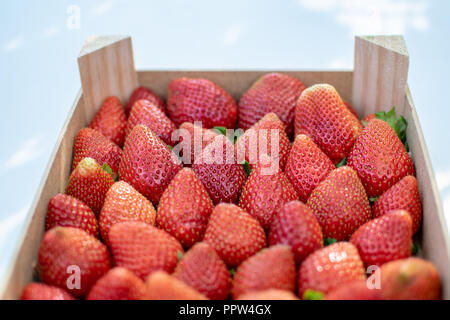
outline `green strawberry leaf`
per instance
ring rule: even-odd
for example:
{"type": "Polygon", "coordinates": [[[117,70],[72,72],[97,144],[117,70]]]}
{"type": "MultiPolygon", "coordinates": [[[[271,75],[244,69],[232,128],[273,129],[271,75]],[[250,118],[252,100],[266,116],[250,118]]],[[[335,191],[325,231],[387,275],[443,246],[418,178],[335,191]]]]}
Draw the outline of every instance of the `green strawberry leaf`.
{"type": "Polygon", "coordinates": [[[409,153],[409,147],[406,141],[406,134],[407,122],[405,118],[401,115],[397,118],[395,107],[395,106],[392,109],[387,112],[383,111],[377,112],[375,114],[375,118],[378,119],[382,120],[388,123],[393,129],[394,130],[401,141],[405,146],[406,149],[409,153]]]}
{"type": "Polygon", "coordinates": [[[412,255],[416,255],[417,254],[419,249],[416,243],[412,240],[411,246],[412,248],[412,255]]]}
{"type": "Polygon", "coordinates": [[[347,159],[345,156],[337,165],[336,163],[336,168],[339,168],[346,165],[347,163],[347,159]]]}
{"type": "Polygon", "coordinates": [[[243,131],[239,129],[235,129],[237,130],[234,130],[234,139],[233,143],[236,144],[237,140],[239,139],[243,132],[243,131]]]}
{"type": "Polygon", "coordinates": [[[234,277],[236,270],[233,268],[229,269],[229,270],[231,277],[234,277]]]}
{"type": "Polygon", "coordinates": [[[378,199],[380,197],[369,197],[368,199],[371,204],[375,203],[378,199]]]}
{"type": "Polygon", "coordinates": [[[324,241],[324,246],[327,246],[337,242],[338,241],[334,238],[325,238],[324,241]]]}
{"type": "Polygon", "coordinates": [[[251,173],[251,171],[250,164],[245,160],[243,164],[242,164],[245,171],[248,177],[251,173]]]}
{"type": "Polygon", "coordinates": [[[304,293],[302,300],[323,300],[324,296],[325,296],[323,292],[317,291],[311,289],[307,289],[304,293]]]}
{"type": "Polygon", "coordinates": [[[365,128],[368,124],[369,123],[365,121],[361,121],[362,124],[365,128]]]}
{"type": "Polygon", "coordinates": [[[220,134],[225,135],[226,137],[226,132],[227,128],[218,126],[216,126],[215,128],[214,126],[214,130],[220,134]]]}
{"type": "Polygon", "coordinates": [[[105,162],[102,167],[103,170],[110,174],[114,181],[117,181],[118,177],[118,175],[114,175],[114,174],[110,166],[105,162]]]}
{"type": "Polygon", "coordinates": [[[177,252],[177,258],[179,262],[182,258],[183,256],[183,253],[180,251],[177,252]]]}

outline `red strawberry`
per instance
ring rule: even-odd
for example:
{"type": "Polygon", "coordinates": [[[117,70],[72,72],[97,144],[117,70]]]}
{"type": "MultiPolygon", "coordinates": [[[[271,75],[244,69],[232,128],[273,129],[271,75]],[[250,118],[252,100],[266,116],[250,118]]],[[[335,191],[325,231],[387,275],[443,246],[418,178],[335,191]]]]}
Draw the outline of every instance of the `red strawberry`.
{"type": "Polygon", "coordinates": [[[73,172],[71,173],[65,193],[80,200],[90,207],[96,216],[98,216],[103,205],[106,194],[109,189],[114,183],[114,181],[109,173],[102,169],[94,159],[90,158],[85,158],[79,162],[79,163],[73,172]]]}
{"type": "Polygon", "coordinates": [[[298,274],[298,291],[300,297],[304,297],[304,293],[308,290],[319,291],[326,295],[333,290],[346,283],[357,280],[363,280],[366,278],[363,263],[359,257],[357,249],[351,244],[347,242],[338,242],[316,251],[307,257],[301,265],[298,274]]]}
{"type": "Polygon", "coordinates": [[[22,292],[21,300],[76,300],[73,296],[66,291],[58,287],[48,285],[41,283],[32,282],[25,286],[22,292]]]}
{"type": "Polygon", "coordinates": [[[251,165],[253,165],[261,160],[262,154],[267,154],[272,159],[276,159],[279,163],[279,167],[284,170],[289,152],[290,146],[290,141],[284,129],[284,125],[280,120],[275,113],[268,113],[243,134],[237,141],[236,146],[238,157],[244,159],[251,165]]]}
{"type": "Polygon", "coordinates": [[[172,133],[176,128],[175,124],[166,116],[164,112],[159,109],[156,105],[152,103],[147,100],[138,100],[134,105],[129,115],[126,130],[126,134],[128,135],[136,125],[141,124],[145,125],[163,141],[167,144],[172,146],[175,145],[175,141],[171,141],[172,133]]]}
{"type": "Polygon", "coordinates": [[[230,266],[237,266],[243,261],[256,253],[266,246],[266,237],[263,229],[257,220],[236,205],[221,203],[216,206],[210,218],[204,237],[204,241],[214,248],[225,263],[230,266]]]}
{"type": "Polygon", "coordinates": [[[107,193],[104,204],[99,217],[100,232],[104,241],[108,244],[108,234],[110,229],[114,224],[127,221],[140,221],[151,225],[155,225],[156,216],[156,212],[151,202],[138,192],[130,185],[122,180],[113,184],[107,193]]]}
{"type": "Polygon", "coordinates": [[[179,240],[185,247],[189,247],[202,239],[208,222],[208,219],[214,207],[212,201],[203,185],[190,168],[185,168],[178,172],[164,192],[159,203],[158,209],[157,220],[158,227],[160,227],[179,240]]]}
{"type": "Polygon", "coordinates": [[[307,204],[315,215],[321,226],[325,238],[334,238],[338,240],[346,240],[362,225],[371,219],[371,208],[365,191],[358,177],[352,168],[344,166],[331,172],[326,179],[322,181],[309,197],[307,204]]]}
{"type": "Polygon", "coordinates": [[[272,174],[267,174],[263,171],[271,169],[258,165],[253,168],[253,169],[242,191],[239,203],[239,206],[258,220],[263,227],[267,230],[269,229],[274,217],[279,209],[287,202],[297,199],[297,195],[295,190],[289,181],[281,170],[272,174]]]}
{"type": "Polygon", "coordinates": [[[346,106],[349,111],[357,118],[358,118],[358,115],[356,111],[352,105],[348,102],[343,101],[345,106],[346,106]]]}
{"type": "Polygon", "coordinates": [[[98,224],[95,215],[91,209],[81,201],[71,196],[63,194],[58,194],[51,198],[48,205],[46,220],[46,229],[48,230],[56,226],[71,227],[79,228],[91,235],[97,237],[99,236],[98,229],[98,224]]]}
{"type": "Polygon", "coordinates": [[[161,271],[156,271],[149,276],[146,281],[146,294],[144,297],[145,300],[208,300],[205,296],[183,282],[165,272],[161,271]]]}
{"type": "Polygon", "coordinates": [[[358,119],[347,108],[336,90],[333,86],[326,84],[319,84],[306,89],[302,94],[298,100],[296,108],[295,125],[295,134],[307,134],[321,150],[335,163],[339,163],[349,152],[362,130],[362,126],[358,119]]]}
{"type": "Polygon", "coordinates": [[[146,287],[143,281],[132,272],[127,269],[119,267],[115,267],[110,270],[96,282],[87,295],[86,300],[139,300],[144,297],[146,291],[146,287]]]}
{"type": "Polygon", "coordinates": [[[75,139],[73,154],[72,170],[74,170],[81,160],[87,157],[94,159],[102,167],[105,163],[109,165],[114,174],[117,174],[122,154],[122,150],[114,143],[97,131],[90,128],[83,128],[78,133],[75,139]]]}
{"type": "Polygon", "coordinates": [[[168,111],[171,118],[178,127],[184,122],[190,122],[201,121],[204,128],[212,128],[216,126],[231,128],[235,127],[238,110],[234,99],[223,89],[213,82],[206,79],[179,78],[170,82],[168,90],[168,111]]]}
{"type": "Polygon", "coordinates": [[[381,291],[384,299],[393,300],[439,300],[441,296],[441,289],[440,278],[437,270],[433,264],[420,258],[411,257],[410,258],[392,261],[383,265],[379,270],[381,277],[381,291]]]}
{"type": "Polygon", "coordinates": [[[157,270],[163,270],[171,273],[174,269],[178,261],[178,254],[183,252],[183,248],[177,240],[164,231],[143,222],[130,221],[132,222],[124,222],[113,225],[110,230],[108,238],[110,243],[110,247],[116,266],[124,267],[132,271],[142,279],[151,273],[157,270]]]}
{"type": "Polygon", "coordinates": [[[164,101],[162,99],[149,89],[144,87],[139,87],[134,91],[130,97],[129,101],[126,108],[126,113],[129,114],[132,108],[137,101],[143,99],[147,100],[155,105],[162,111],[166,114],[166,105],[164,101]]]}
{"type": "Polygon", "coordinates": [[[172,153],[168,146],[157,137],[150,129],[143,125],[136,125],[126,139],[122,158],[119,171],[120,179],[130,184],[139,192],[149,199],[153,204],[157,204],[163,192],[177,172],[182,169],[182,165],[178,158],[172,153]]]}
{"type": "Polygon", "coordinates": [[[328,175],[335,167],[331,160],[326,156],[308,136],[300,134],[295,139],[288,157],[285,173],[287,177],[295,188],[299,198],[301,201],[306,202],[312,192],[328,175]]]}
{"type": "Polygon", "coordinates": [[[297,101],[305,87],[303,83],[294,77],[285,74],[277,73],[270,73],[261,77],[244,93],[239,102],[239,127],[245,130],[249,128],[268,113],[274,112],[284,124],[288,135],[292,135],[294,123],[295,107],[297,101]]]}
{"type": "Polygon", "coordinates": [[[218,134],[216,131],[209,129],[204,128],[188,122],[186,122],[181,125],[179,129],[180,135],[179,144],[182,157],[184,165],[189,165],[193,164],[195,159],[200,156],[202,151],[207,145],[213,141],[218,134]]]}
{"type": "Polygon", "coordinates": [[[325,300],[382,300],[382,297],[380,289],[372,288],[374,289],[369,289],[367,285],[366,280],[357,280],[352,282],[347,283],[333,290],[326,295],[325,300]]]}
{"type": "Polygon", "coordinates": [[[55,227],[45,233],[39,251],[38,259],[39,263],[38,267],[41,279],[47,284],[66,289],[75,296],[82,296],[88,292],[97,279],[109,270],[111,266],[110,257],[107,247],[98,240],[81,229],[68,227],[55,227]]]}
{"type": "Polygon", "coordinates": [[[222,300],[227,299],[231,286],[231,279],[230,274],[226,266],[215,251],[206,243],[201,242],[196,244],[186,253],[178,264],[173,275],[177,278],[206,296],[210,299],[215,300],[222,300]]]}
{"type": "Polygon", "coordinates": [[[374,197],[378,196],[388,189],[402,178],[408,175],[415,175],[414,165],[404,146],[394,130],[390,126],[387,122],[377,119],[370,121],[352,148],[347,160],[347,165],[351,166],[357,173],[365,188],[369,197],[374,197]]]}
{"type": "Polygon", "coordinates": [[[417,232],[420,226],[422,217],[422,207],[416,178],[412,176],[406,176],[382,194],[375,203],[372,209],[373,215],[375,217],[379,217],[392,210],[396,210],[400,209],[408,211],[408,212],[413,220],[413,235],[417,232]]]}
{"type": "Polygon", "coordinates": [[[246,260],[238,267],[234,276],[233,283],[232,294],[235,299],[248,292],[272,289],[276,289],[285,290],[293,292],[295,288],[296,274],[296,266],[294,258],[289,246],[279,245],[264,249],[246,260]]]}
{"type": "Polygon", "coordinates": [[[267,289],[269,290],[255,291],[249,292],[242,295],[237,299],[235,300],[299,300],[297,296],[290,291],[285,290],[271,289],[267,289]]]}
{"type": "Polygon", "coordinates": [[[359,228],[352,236],[350,242],[356,246],[363,261],[366,267],[373,265],[381,265],[390,261],[409,257],[411,254],[412,220],[408,212],[404,210],[397,210],[388,213],[379,218],[371,220],[359,228]]]}
{"type": "Polygon", "coordinates": [[[119,99],[115,96],[111,96],[106,99],[101,107],[97,112],[90,124],[89,127],[98,131],[113,142],[119,146],[122,147],[125,139],[125,132],[127,121],[127,117],[124,109],[119,99]]]}
{"type": "Polygon", "coordinates": [[[362,122],[368,123],[372,120],[376,118],[376,114],[375,113],[371,113],[373,114],[370,114],[363,119],[362,122]]]}
{"type": "Polygon", "coordinates": [[[197,176],[205,187],[214,203],[225,202],[235,203],[236,202],[247,177],[242,165],[236,162],[234,147],[230,140],[224,136],[220,135],[204,149],[201,155],[198,159],[198,163],[194,163],[192,168],[197,176]]]}
{"type": "Polygon", "coordinates": [[[323,237],[321,228],[316,218],[308,207],[299,201],[292,201],[282,206],[275,217],[271,226],[268,238],[270,246],[281,244],[289,245],[294,255],[296,262],[300,263],[309,255],[316,250],[323,247],[323,237]]]}

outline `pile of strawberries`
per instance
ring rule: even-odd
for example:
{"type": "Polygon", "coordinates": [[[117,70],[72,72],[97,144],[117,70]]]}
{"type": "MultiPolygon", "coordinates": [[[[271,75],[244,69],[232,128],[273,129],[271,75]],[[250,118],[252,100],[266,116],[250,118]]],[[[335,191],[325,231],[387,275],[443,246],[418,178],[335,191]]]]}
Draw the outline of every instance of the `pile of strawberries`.
{"type": "Polygon", "coordinates": [[[30,283],[23,290],[22,299],[300,299],[440,299],[440,280],[436,268],[429,262],[412,256],[414,249],[413,237],[420,228],[422,215],[421,202],[413,163],[408,153],[405,133],[406,121],[393,110],[370,115],[361,122],[352,107],[344,102],[335,88],[327,84],[319,84],[306,88],[300,80],[285,74],[273,73],[259,78],[241,97],[238,104],[225,90],[209,80],[182,78],[173,80],[169,85],[167,104],[150,90],[143,87],[136,89],[125,107],[117,97],[108,97],[87,128],[81,129],[75,139],[72,170],[65,193],[56,195],[49,201],[46,222],[46,231],[39,250],[38,271],[41,283],[30,283]],[[240,134],[222,134],[238,127],[240,134]]]}

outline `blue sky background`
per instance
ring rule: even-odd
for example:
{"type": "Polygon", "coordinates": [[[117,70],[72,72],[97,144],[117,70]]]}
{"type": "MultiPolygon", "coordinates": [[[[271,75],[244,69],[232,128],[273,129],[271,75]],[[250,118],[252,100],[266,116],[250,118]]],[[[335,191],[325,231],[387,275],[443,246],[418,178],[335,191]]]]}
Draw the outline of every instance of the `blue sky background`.
{"type": "Polygon", "coordinates": [[[450,106],[448,97],[450,66],[450,1],[442,0],[339,0],[231,1],[91,1],[64,0],[30,1],[16,0],[0,2],[0,86],[2,100],[0,108],[3,121],[0,127],[0,279],[9,261],[19,233],[60,130],[80,86],[77,64],[77,57],[85,39],[90,35],[124,34],[133,36],[135,60],[137,69],[221,68],[268,69],[286,68],[317,69],[351,69],[353,62],[353,35],[358,34],[404,34],[410,56],[409,82],[436,174],[445,209],[450,218],[450,132],[449,128],[450,106]],[[78,29],[70,28],[70,8],[75,5],[80,11],[80,24],[78,29]]]}

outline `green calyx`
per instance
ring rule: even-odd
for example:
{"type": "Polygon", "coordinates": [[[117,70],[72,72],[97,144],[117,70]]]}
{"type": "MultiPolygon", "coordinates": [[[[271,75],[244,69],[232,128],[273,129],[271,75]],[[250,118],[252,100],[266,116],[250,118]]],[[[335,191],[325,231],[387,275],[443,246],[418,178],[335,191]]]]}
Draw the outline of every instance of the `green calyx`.
{"type": "Polygon", "coordinates": [[[233,268],[229,269],[229,270],[231,277],[234,277],[236,270],[233,268]]]}
{"type": "Polygon", "coordinates": [[[324,296],[326,296],[322,292],[309,289],[304,292],[302,300],[323,300],[324,296]]]}
{"type": "Polygon", "coordinates": [[[416,243],[412,240],[411,243],[411,249],[412,249],[411,251],[412,255],[416,255],[417,254],[419,249],[416,243]]]}
{"type": "Polygon", "coordinates": [[[324,246],[327,246],[335,243],[338,241],[334,238],[325,238],[324,241],[324,246]]]}
{"type": "Polygon", "coordinates": [[[387,112],[383,111],[382,111],[375,113],[375,118],[378,119],[382,120],[388,123],[394,130],[401,141],[404,145],[407,151],[409,151],[409,147],[406,140],[406,134],[407,122],[403,116],[401,115],[397,118],[395,107],[395,105],[392,109],[387,112]]]}
{"type": "Polygon", "coordinates": [[[378,199],[380,197],[369,197],[368,199],[370,203],[370,204],[374,204],[378,199]]]}
{"type": "Polygon", "coordinates": [[[226,132],[227,128],[223,127],[216,126],[215,128],[214,126],[214,130],[218,133],[226,136],[227,133],[226,132]]]}
{"type": "Polygon", "coordinates": [[[336,163],[336,168],[339,168],[343,166],[346,166],[347,162],[347,158],[346,157],[344,158],[337,164],[336,163]]]}
{"type": "Polygon", "coordinates": [[[119,177],[118,174],[114,174],[110,166],[105,162],[102,166],[102,169],[109,174],[110,174],[114,181],[118,181],[119,177]]]}
{"type": "Polygon", "coordinates": [[[183,256],[183,253],[180,251],[177,252],[177,258],[179,262],[182,258],[183,256]]]}
{"type": "Polygon", "coordinates": [[[247,161],[243,161],[245,162],[242,164],[245,171],[248,177],[251,173],[251,170],[250,165],[247,161]]]}

